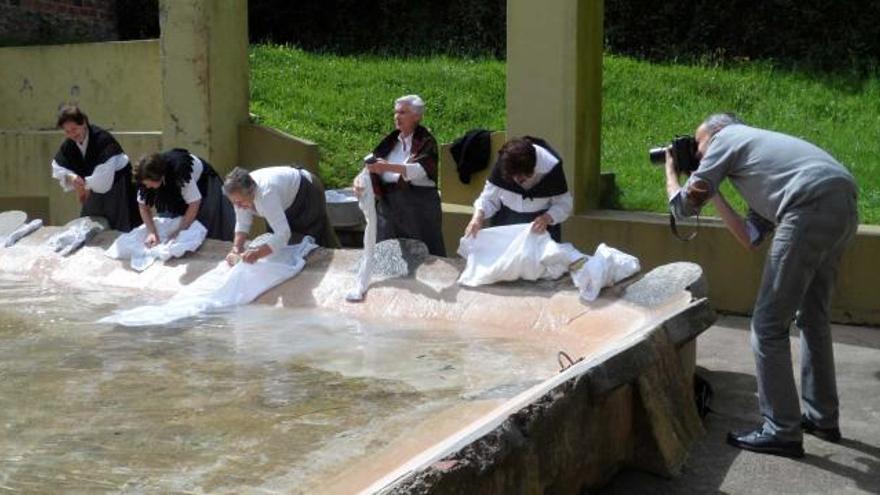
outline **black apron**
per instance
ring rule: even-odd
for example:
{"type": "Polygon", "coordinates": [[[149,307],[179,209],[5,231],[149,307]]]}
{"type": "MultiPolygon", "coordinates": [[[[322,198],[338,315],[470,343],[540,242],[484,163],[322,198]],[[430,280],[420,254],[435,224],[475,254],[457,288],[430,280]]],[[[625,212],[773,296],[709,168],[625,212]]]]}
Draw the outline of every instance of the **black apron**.
{"type": "Polygon", "coordinates": [[[383,195],[377,202],[377,242],[389,239],[406,238],[419,240],[425,243],[430,254],[445,257],[446,253],[442,233],[442,210],[438,190],[434,187],[422,187],[410,185],[405,188],[399,188],[388,194],[383,195]]]}
{"type": "MultiPolygon", "coordinates": [[[[492,226],[497,226],[526,223],[530,223],[539,216],[549,210],[544,210],[533,212],[518,212],[513,210],[502,204],[499,210],[490,220],[492,226]]],[[[547,231],[555,242],[561,242],[561,224],[547,225],[547,231]]]]}
{"type": "MultiPolygon", "coordinates": [[[[291,236],[288,244],[297,244],[307,235],[312,236],[318,245],[327,248],[339,248],[340,244],[332,228],[327,211],[326,202],[323,185],[315,174],[311,174],[312,182],[307,179],[305,174],[300,169],[301,177],[299,188],[292,204],[284,211],[291,231],[291,236]]],[[[268,231],[272,231],[270,226],[268,231]]]]}

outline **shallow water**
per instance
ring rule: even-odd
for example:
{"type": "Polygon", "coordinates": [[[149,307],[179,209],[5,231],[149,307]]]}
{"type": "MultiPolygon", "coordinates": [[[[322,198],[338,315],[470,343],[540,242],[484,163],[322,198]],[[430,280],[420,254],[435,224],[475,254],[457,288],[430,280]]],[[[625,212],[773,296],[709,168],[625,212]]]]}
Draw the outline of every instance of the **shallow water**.
{"type": "MultiPolygon", "coordinates": [[[[473,329],[395,321],[361,321],[334,313],[253,306],[164,326],[131,329],[93,323],[114,310],[154,301],[134,301],[123,292],[74,292],[60,288],[48,288],[3,276],[0,280],[0,491],[46,493],[69,492],[309,493],[328,488],[322,481],[353,476],[379,476],[397,466],[389,465],[371,473],[351,466],[366,465],[408,438],[430,437],[438,416],[457,427],[455,410],[482,410],[512,396],[556,372],[556,350],[552,339],[494,336],[473,329]]],[[[347,484],[364,487],[371,478],[347,484]]],[[[407,445],[410,454],[422,447],[407,445]]]]}

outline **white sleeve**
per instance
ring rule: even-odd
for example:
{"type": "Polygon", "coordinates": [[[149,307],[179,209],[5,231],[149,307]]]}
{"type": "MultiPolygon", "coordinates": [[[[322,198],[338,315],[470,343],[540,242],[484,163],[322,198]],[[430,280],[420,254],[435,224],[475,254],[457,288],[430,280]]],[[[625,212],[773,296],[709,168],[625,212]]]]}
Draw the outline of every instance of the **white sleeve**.
{"type": "Polygon", "coordinates": [[[237,207],[234,207],[236,221],[234,231],[237,232],[248,234],[251,228],[253,220],[253,212],[248,209],[237,207]]]}
{"type": "Polygon", "coordinates": [[[181,193],[184,200],[187,204],[191,204],[202,199],[202,197],[196,183],[196,181],[192,179],[184,185],[181,189],[181,193]]]}
{"type": "Polygon", "coordinates": [[[280,197],[275,192],[270,192],[262,199],[262,211],[260,211],[273,231],[273,233],[267,243],[271,248],[274,253],[278,253],[282,248],[286,246],[291,236],[291,232],[280,197]]]}
{"type": "Polygon", "coordinates": [[[568,191],[560,195],[554,196],[550,198],[550,207],[547,212],[553,219],[553,224],[560,224],[570,217],[573,209],[573,198],[570,192],[568,191]]]}
{"type": "Polygon", "coordinates": [[[484,218],[489,218],[495,215],[500,209],[501,204],[500,195],[502,189],[488,181],[486,181],[482,192],[473,205],[475,210],[480,210],[484,213],[484,218]]]}
{"type": "Polygon", "coordinates": [[[427,174],[422,165],[417,162],[413,163],[407,163],[403,164],[406,169],[405,180],[410,181],[427,178],[427,174]]]}
{"type": "Polygon", "coordinates": [[[114,178],[116,171],[121,169],[130,161],[126,154],[122,153],[113,156],[105,162],[96,166],[92,174],[85,178],[86,188],[96,193],[102,194],[108,192],[112,187],[114,178]]]}
{"type": "Polygon", "coordinates": [[[196,155],[190,154],[192,162],[192,170],[189,182],[186,183],[181,189],[181,194],[186,204],[191,204],[202,199],[201,193],[198,188],[198,181],[204,172],[204,164],[196,155]]]}
{"type": "Polygon", "coordinates": [[[54,160],[53,160],[51,165],[52,169],[52,177],[59,181],[61,188],[66,192],[73,190],[73,186],[70,183],[70,176],[75,174],[71,171],[61,166],[54,160]]]}

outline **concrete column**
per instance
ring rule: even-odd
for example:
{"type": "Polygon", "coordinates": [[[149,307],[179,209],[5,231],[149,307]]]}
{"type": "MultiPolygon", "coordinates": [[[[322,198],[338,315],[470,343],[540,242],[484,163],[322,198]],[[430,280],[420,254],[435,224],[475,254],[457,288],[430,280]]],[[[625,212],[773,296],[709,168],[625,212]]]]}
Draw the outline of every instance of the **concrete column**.
{"type": "Polygon", "coordinates": [[[183,147],[206,158],[222,173],[232,168],[238,160],[238,126],[248,121],[249,83],[247,10],[247,0],[160,0],[161,54],[163,110],[163,148],[183,147]]]}
{"type": "Polygon", "coordinates": [[[550,0],[539,2],[532,0],[507,0],[507,85],[506,96],[508,137],[532,135],[544,138],[562,155],[567,179],[575,201],[575,213],[598,207],[600,187],[600,150],[603,35],[603,0],[550,0]]]}

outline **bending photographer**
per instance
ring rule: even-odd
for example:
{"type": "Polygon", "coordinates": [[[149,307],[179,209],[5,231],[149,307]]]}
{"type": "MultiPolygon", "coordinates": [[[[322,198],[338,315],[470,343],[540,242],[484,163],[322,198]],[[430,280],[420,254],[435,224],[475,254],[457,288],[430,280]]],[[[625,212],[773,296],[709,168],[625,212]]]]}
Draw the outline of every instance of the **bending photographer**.
{"type": "Polygon", "coordinates": [[[841,254],[854,237],[858,225],[856,184],[850,173],[828,153],[805,141],[788,135],[747,126],[733,114],[713,114],[696,129],[697,150],[694,157],[700,164],[681,187],[674,154],[666,153],[666,183],[671,211],[676,218],[694,216],[709,200],[714,204],[726,225],[740,243],[750,249],[756,248],[775,228],[751,322],[751,341],[755,358],[760,411],[764,422],[757,429],[728,433],[727,442],[742,449],[791,457],[803,457],[802,434],[806,432],[832,442],[840,441],[838,402],[829,319],[830,303],[841,254]],[[789,328],[793,319],[801,333],[801,396],[804,413],[801,417],[790,354],[789,328]],[[749,211],[745,219],[733,210],[719,191],[719,186],[726,177],[749,204],[749,211]]]}

